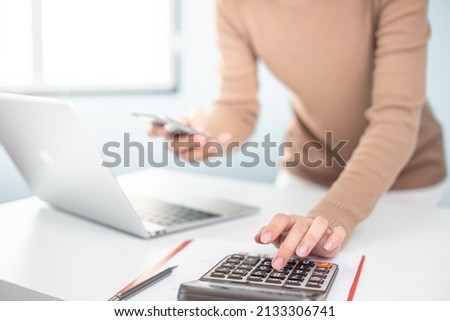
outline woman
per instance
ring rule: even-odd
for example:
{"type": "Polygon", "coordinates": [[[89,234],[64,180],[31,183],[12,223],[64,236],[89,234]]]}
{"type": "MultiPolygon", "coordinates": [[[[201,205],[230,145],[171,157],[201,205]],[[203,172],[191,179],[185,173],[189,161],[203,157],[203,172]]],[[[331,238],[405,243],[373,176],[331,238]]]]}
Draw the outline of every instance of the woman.
{"type": "MultiPolygon", "coordinates": [[[[272,262],[274,268],[281,269],[293,254],[304,257],[311,253],[326,257],[334,256],[350,236],[356,225],[368,216],[378,200],[387,190],[413,190],[416,196],[441,193],[446,172],[440,127],[425,100],[426,48],[430,32],[427,16],[427,0],[375,0],[361,1],[345,0],[337,1],[315,0],[218,0],[216,6],[218,35],[221,57],[221,84],[219,96],[210,115],[200,113],[184,118],[184,122],[223,141],[243,141],[252,133],[258,114],[256,61],[261,60],[291,91],[291,105],[295,116],[289,127],[286,140],[293,144],[285,154],[283,174],[293,180],[299,178],[330,187],[326,195],[310,212],[291,215],[279,213],[255,236],[256,242],[273,243],[280,247],[272,262]],[[319,142],[324,148],[312,149],[309,158],[321,161],[320,166],[307,166],[303,163],[290,166],[293,155],[300,153],[306,142],[319,142]],[[327,162],[326,156],[337,142],[346,142],[339,153],[345,162],[327,162]],[[333,143],[326,139],[331,132],[333,143]]],[[[203,158],[202,146],[178,150],[183,157],[203,158]]],[[[167,135],[162,128],[153,127],[149,132],[153,135],[167,135]]]]}

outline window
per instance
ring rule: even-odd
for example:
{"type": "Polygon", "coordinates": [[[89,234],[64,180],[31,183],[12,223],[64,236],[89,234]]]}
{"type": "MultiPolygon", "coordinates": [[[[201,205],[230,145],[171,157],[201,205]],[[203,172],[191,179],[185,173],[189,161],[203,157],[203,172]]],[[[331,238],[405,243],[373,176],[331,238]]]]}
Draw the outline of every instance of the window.
{"type": "Polygon", "coordinates": [[[144,90],[168,90],[174,88],[174,57],[172,49],[173,23],[173,0],[0,0],[0,89],[19,92],[97,91],[144,90]]]}

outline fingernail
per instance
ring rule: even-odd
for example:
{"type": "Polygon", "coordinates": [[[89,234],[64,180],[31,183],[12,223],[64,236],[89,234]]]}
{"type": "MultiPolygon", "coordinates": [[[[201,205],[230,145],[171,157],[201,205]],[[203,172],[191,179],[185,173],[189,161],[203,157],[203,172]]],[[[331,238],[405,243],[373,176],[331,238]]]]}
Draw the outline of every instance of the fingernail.
{"type": "Polygon", "coordinates": [[[297,255],[301,257],[306,257],[307,255],[308,250],[308,246],[304,244],[302,245],[301,245],[297,251],[297,255]]]}
{"type": "Polygon", "coordinates": [[[270,232],[266,232],[261,235],[261,242],[264,243],[270,243],[272,239],[272,234],[270,232]]]}
{"type": "Polygon", "coordinates": [[[285,264],[283,259],[281,257],[278,257],[273,261],[272,265],[274,269],[281,269],[283,268],[285,264]]]}
{"type": "Polygon", "coordinates": [[[331,241],[327,241],[324,245],[324,249],[328,251],[331,251],[333,248],[334,243],[331,241]]]}

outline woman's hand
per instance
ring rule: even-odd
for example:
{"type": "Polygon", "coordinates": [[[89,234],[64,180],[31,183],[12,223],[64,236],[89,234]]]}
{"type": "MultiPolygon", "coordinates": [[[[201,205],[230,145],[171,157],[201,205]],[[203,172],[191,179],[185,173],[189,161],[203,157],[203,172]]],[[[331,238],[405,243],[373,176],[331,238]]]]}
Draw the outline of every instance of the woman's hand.
{"type": "Polygon", "coordinates": [[[207,116],[205,112],[199,109],[196,109],[188,114],[177,119],[177,121],[194,129],[198,132],[205,135],[174,135],[166,131],[162,125],[151,125],[148,131],[149,136],[163,136],[168,142],[173,151],[182,158],[189,161],[198,161],[206,157],[213,156],[222,156],[218,154],[217,143],[221,144],[226,143],[230,140],[231,135],[227,133],[223,133],[213,139],[209,139],[204,136],[211,136],[207,122],[207,116]]]}
{"type": "Polygon", "coordinates": [[[320,216],[313,218],[305,217],[298,215],[289,215],[278,213],[272,219],[269,224],[261,229],[255,237],[255,241],[259,243],[266,244],[272,243],[279,248],[272,261],[272,265],[274,269],[282,269],[288,261],[294,254],[302,258],[311,254],[324,257],[333,257],[340,251],[343,243],[347,235],[345,230],[341,225],[331,229],[327,220],[320,216]]]}

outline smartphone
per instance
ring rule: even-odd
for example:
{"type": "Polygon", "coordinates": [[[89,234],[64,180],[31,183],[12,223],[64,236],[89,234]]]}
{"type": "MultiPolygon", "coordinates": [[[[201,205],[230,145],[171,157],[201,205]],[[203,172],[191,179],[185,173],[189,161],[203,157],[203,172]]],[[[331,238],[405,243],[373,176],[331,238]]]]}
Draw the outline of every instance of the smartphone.
{"type": "Polygon", "coordinates": [[[211,137],[203,133],[197,131],[191,127],[183,124],[163,114],[155,114],[139,112],[133,112],[132,115],[141,119],[154,125],[163,126],[165,130],[169,133],[173,135],[190,135],[194,134],[203,136],[209,140],[211,137]]]}

